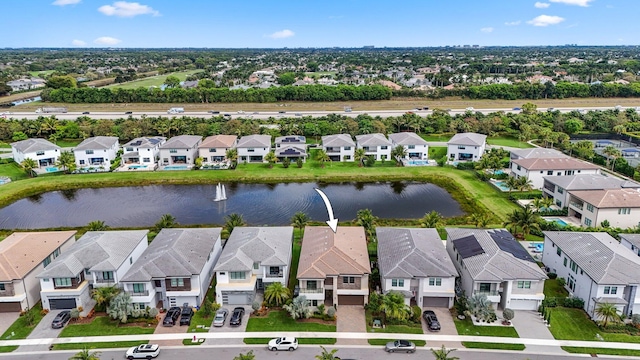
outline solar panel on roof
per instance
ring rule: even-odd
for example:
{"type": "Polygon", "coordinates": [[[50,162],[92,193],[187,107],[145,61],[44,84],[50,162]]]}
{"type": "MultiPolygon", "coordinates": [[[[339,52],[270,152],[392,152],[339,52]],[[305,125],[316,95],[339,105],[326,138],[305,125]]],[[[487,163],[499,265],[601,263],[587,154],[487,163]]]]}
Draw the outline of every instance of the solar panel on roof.
{"type": "Polygon", "coordinates": [[[493,230],[488,232],[491,237],[501,250],[507,252],[511,254],[515,257],[522,260],[533,262],[535,262],[531,256],[513,236],[508,231],[504,230],[493,230]]]}
{"type": "Polygon", "coordinates": [[[453,243],[461,257],[464,259],[485,253],[484,249],[482,247],[477,240],[474,235],[470,235],[459,239],[453,240],[453,243]]]}
{"type": "Polygon", "coordinates": [[[138,141],[131,143],[132,146],[138,146],[142,143],[139,139],[138,141]]]}

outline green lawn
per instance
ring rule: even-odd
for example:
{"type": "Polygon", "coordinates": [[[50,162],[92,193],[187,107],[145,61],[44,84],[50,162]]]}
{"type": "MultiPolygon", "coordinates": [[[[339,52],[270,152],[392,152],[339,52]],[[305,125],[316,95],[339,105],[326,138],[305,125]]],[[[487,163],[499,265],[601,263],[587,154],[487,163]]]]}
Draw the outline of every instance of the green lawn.
{"type": "Polygon", "coordinates": [[[75,147],[84,140],[81,139],[66,139],[62,140],[58,140],[55,144],[63,148],[71,147],[75,147]]]}
{"type": "Polygon", "coordinates": [[[292,319],[286,311],[270,311],[267,317],[250,317],[248,322],[246,332],[279,331],[295,331],[322,332],[336,332],[336,326],[310,322],[301,322],[292,319]]]}
{"type": "MultiPolygon", "coordinates": [[[[469,318],[462,320],[454,318],[454,322],[459,335],[479,336],[504,337],[518,338],[519,336],[515,328],[504,326],[475,326],[469,318]]],[[[524,350],[525,346],[522,344],[509,344],[491,343],[469,342],[464,342],[462,343],[465,347],[472,348],[497,349],[508,350],[524,350]]]]}
{"type": "Polygon", "coordinates": [[[19,164],[14,162],[7,164],[0,164],[0,176],[7,176],[13,181],[28,179],[28,176],[25,171],[21,168],[19,164]]]}
{"type": "Polygon", "coordinates": [[[41,71],[29,71],[29,74],[34,77],[44,77],[56,71],[54,70],[43,70],[41,71]]]}
{"type": "Polygon", "coordinates": [[[186,71],[176,72],[170,74],[158,75],[129,82],[117,84],[108,85],[107,88],[135,89],[139,87],[143,87],[147,88],[153,86],[160,87],[168,76],[174,76],[178,77],[181,81],[185,80],[187,76],[201,71],[203,70],[190,70],[186,71]]]}
{"type": "Polygon", "coordinates": [[[81,350],[85,348],[92,349],[120,348],[126,348],[148,343],[148,341],[124,341],[120,342],[106,342],[84,343],[77,343],[55,344],[53,346],[53,350],[81,350]]]}
{"type": "Polygon", "coordinates": [[[429,159],[438,160],[447,155],[447,147],[443,147],[431,146],[429,148],[429,159]]]}
{"type": "MultiPolygon", "coordinates": [[[[39,301],[33,308],[29,310],[34,316],[34,326],[28,326],[25,320],[24,316],[19,317],[2,335],[1,340],[8,340],[25,339],[39,323],[42,319],[44,315],[42,313],[42,306],[39,301]],[[13,332],[13,336],[11,335],[13,332]]],[[[17,346],[0,346],[0,352],[9,352],[13,351],[19,347],[17,346]]]]}
{"type": "Polygon", "coordinates": [[[83,324],[68,324],[62,331],[59,337],[73,337],[96,336],[123,335],[153,334],[156,326],[151,324],[147,327],[131,326],[119,326],[117,321],[112,320],[108,317],[102,316],[100,317],[96,317],[91,323],[83,324]]]}
{"type": "MultiPolygon", "coordinates": [[[[332,345],[336,343],[336,338],[298,338],[298,344],[311,344],[328,345],[332,345]]],[[[245,344],[267,344],[273,338],[245,338],[244,341],[245,344]]]]}
{"type": "Polygon", "coordinates": [[[634,336],[626,334],[602,332],[592,320],[588,316],[584,310],[580,309],[575,309],[559,307],[552,309],[550,330],[554,337],[559,340],[572,340],[595,341],[599,341],[597,334],[605,341],[635,343],[640,343],[640,336],[634,336]]]}
{"type": "Polygon", "coordinates": [[[420,137],[429,142],[447,142],[452,138],[452,134],[420,134],[420,137]]]}
{"type": "Polygon", "coordinates": [[[558,283],[557,279],[547,279],[544,284],[544,293],[545,297],[557,297],[564,298],[568,297],[568,291],[558,283]]]}
{"type": "Polygon", "coordinates": [[[486,142],[490,145],[502,146],[520,148],[533,148],[534,146],[529,144],[524,141],[519,141],[518,139],[511,137],[488,137],[486,142]]]}

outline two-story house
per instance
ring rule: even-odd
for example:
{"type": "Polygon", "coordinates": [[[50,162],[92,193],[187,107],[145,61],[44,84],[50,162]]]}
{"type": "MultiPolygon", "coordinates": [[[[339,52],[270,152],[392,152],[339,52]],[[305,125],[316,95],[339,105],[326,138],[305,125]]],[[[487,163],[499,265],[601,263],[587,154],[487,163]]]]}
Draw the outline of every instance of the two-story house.
{"type": "Polygon", "coordinates": [[[524,177],[530,180],[534,189],[543,189],[544,178],[550,176],[565,176],[581,174],[600,174],[599,166],[574,158],[566,157],[564,158],[540,158],[517,159],[511,161],[511,175],[517,178],[524,177]]]}
{"type": "Polygon", "coordinates": [[[638,288],[640,281],[640,257],[630,251],[607,233],[587,232],[570,232],[544,231],[545,236],[542,261],[549,271],[564,279],[566,283],[565,287],[571,295],[585,300],[584,310],[595,320],[599,319],[594,310],[602,303],[614,304],[618,309],[620,314],[627,317],[640,312],[640,292],[638,288]]]}
{"type": "Polygon", "coordinates": [[[620,189],[590,190],[586,191],[572,191],[569,193],[568,210],[568,216],[575,217],[583,227],[596,227],[601,225],[603,221],[607,221],[611,227],[627,228],[639,226],[640,222],[640,189],[628,188],[622,188],[620,189]]]}
{"type": "Polygon", "coordinates": [[[240,162],[259,163],[264,162],[264,158],[271,150],[271,135],[248,135],[240,138],[236,147],[238,152],[238,158],[240,162]]]}
{"type": "Polygon", "coordinates": [[[153,137],[140,137],[132,140],[122,146],[123,153],[121,157],[123,166],[134,169],[151,170],[155,170],[158,162],[160,148],[166,141],[166,137],[157,136],[153,137]]]}
{"type": "Polygon", "coordinates": [[[238,140],[237,135],[213,135],[215,136],[210,136],[204,139],[198,148],[198,156],[203,159],[203,164],[218,164],[227,161],[226,155],[227,151],[236,147],[238,140]]]}
{"type": "Polygon", "coordinates": [[[457,133],[447,143],[447,158],[449,162],[473,161],[477,161],[481,158],[485,151],[486,145],[486,135],[474,133],[457,133]]]}
{"type": "Polygon", "coordinates": [[[131,295],[131,300],[135,308],[143,309],[147,307],[166,307],[181,306],[186,303],[193,307],[201,305],[213,278],[213,268],[222,251],[220,228],[165,228],[160,231],[153,241],[121,279],[122,288],[131,295]]]}
{"type": "Polygon", "coordinates": [[[332,161],[350,161],[348,162],[354,161],[355,143],[349,134],[337,134],[331,135],[322,136],[322,148],[332,161]]]}
{"type": "Polygon", "coordinates": [[[607,176],[600,174],[578,174],[580,175],[556,176],[545,176],[542,190],[545,197],[553,198],[554,204],[561,208],[568,207],[569,201],[569,193],[573,191],[580,191],[627,188],[640,188],[640,184],[632,181],[625,180],[612,176],[607,176]]]}
{"type": "Polygon", "coordinates": [[[36,276],[57,257],[74,244],[76,231],[54,231],[52,232],[17,232],[10,235],[0,242],[0,312],[21,312],[33,307],[40,299],[40,284],[36,276]]]}
{"type": "Polygon", "coordinates": [[[290,135],[288,136],[281,136],[275,138],[275,154],[279,161],[283,161],[287,157],[291,162],[295,162],[299,159],[302,159],[304,162],[308,156],[307,151],[306,140],[306,136],[296,135],[290,135]]]}
{"type": "Polygon", "coordinates": [[[514,149],[510,150],[510,160],[536,158],[534,159],[547,158],[566,158],[570,157],[560,151],[550,148],[544,148],[534,147],[536,148],[518,149],[514,149]]]}
{"type": "Polygon", "coordinates": [[[446,228],[447,236],[447,250],[454,264],[460,275],[460,284],[462,289],[468,297],[478,294],[485,294],[492,303],[495,310],[507,308],[518,310],[537,310],[544,297],[544,282],[547,276],[527,251],[506,229],[498,229],[488,230],[478,229],[446,228]]]}
{"type": "Polygon", "coordinates": [[[426,307],[442,307],[451,308],[454,302],[455,294],[455,281],[458,273],[436,229],[432,228],[403,228],[377,227],[378,264],[383,292],[400,291],[405,297],[405,304],[426,307]]]}
{"type": "Polygon", "coordinates": [[[15,142],[11,144],[13,158],[15,162],[19,164],[24,160],[28,158],[34,160],[38,167],[43,167],[52,166],[56,164],[60,155],[61,151],[60,147],[44,139],[36,138],[15,142]]]}
{"type": "Polygon", "coordinates": [[[373,156],[377,161],[390,159],[391,156],[392,144],[383,134],[379,133],[372,134],[365,134],[356,136],[356,144],[357,148],[365,150],[365,156],[373,156]]]}
{"type": "Polygon", "coordinates": [[[369,278],[371,271],[364,228],[340,226],[335,233],[328,227],[306,227],[303,238],[297,275],[300,294],[305,296],[313,306],[324,303],[328,306],[339,305],[363,305],[368,303],[369,291],[369,278]]]}
{"type": "Polygon", "coordinates": [[[75,161],[78,168],[98,167],[104,170],[109,170],[113,162],[116,158],[119,148],[118,138],[110,136],[98,136],[96,137],[87,138],[74,148],[75,161]]]}
{"type": "Polygon", "coordinates": [[[171,138],[162,145],[161,145],[159,150],[160,166],[170,166],[174,165],[185,166],[189,166],[194,164],[195,160],[198,156],[198,147],[202,141],[202,137],[197,135],[179,135],[171,138]]]}
{"type": "Polygon", "coordinates": [[[621,246],[622,245],[633,253],[639,256],[640,256],[640,234],[619,234],[621,246]]]}
{"type": "Polygon", "coordinates": [[[405,159],[424,160],[428,160],[428,143],[414,132],[403,132],[399,133],[389,134],[389,139],[392,143],[392,147],[403,146],[406,151],[405,159]]]}
{"type": "Polygon", "coordinates": [[[43,309],[52,310],[62,309],[83,308],[82,314],[89,312],[96,302],[91,298],[91,289],[96,287],[113,286],[118,287],[120,280],[138,259],[148,245],[147,230],[129,230],[127,231],[91,231],[86,233],[76,242],[47,266],[37,277],[40,281],[41,297],[43,309]]]}
{"type": "Polygon", "coordinates": [[[293,239],[293,227],[289,226],[282,227],[235,227],[226,243],[222,253],[214,269],[217,281],[216,286],[216,301],[223,305],[252,305],[257,290],[261,290],[275,282],[279,282],[287,287],[291,263],[293,239]]]}

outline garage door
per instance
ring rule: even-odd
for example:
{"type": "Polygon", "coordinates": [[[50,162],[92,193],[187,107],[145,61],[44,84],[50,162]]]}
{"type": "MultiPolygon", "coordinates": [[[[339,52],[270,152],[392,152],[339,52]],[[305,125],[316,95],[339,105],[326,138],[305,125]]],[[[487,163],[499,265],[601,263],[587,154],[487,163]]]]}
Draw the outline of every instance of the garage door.
{"type": "Polygon", "coordinates": [[[22,310],[19,302],[0,302],[0,312],[19,312],[22,310]]]}
{"type": "Polygon", "coordinates": [[[76,307],[76,302],[75,298],[69,298],[67,299],[49,299],[50,309],[53,310],[65,310],[72,309],[76,307]]]}
{"type": "Polygon", "coordinates": [[[341,305],[364,305],[364,296],[362,295],[339,295],[338,298],[338,304],[341,305]]]}
{"type": "Polygon", "coordinates": [[[514,310],[537,310],[538,306],[538,301],[536,300],[514,299],[511,299],[509,307],[510,308],[514,310]]]}
{"type": "Polygon", "coordinates": [[[449,306],[449,298],[445,297],[423,297],[423,307],[441,307],[448,308],[449,306]]]}

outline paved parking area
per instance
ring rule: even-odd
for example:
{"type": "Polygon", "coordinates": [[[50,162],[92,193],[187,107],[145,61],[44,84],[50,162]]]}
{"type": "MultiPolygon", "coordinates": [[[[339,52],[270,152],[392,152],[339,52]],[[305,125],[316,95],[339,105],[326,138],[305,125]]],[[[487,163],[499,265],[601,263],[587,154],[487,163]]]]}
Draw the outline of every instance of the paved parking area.
{"type": "MultiPolygon", "coordinates": [[[[185,325],[181,326],[179,324],[179,317],[175,326],[163,326],[162,323],[164,319],[165,313],[162,317],[157,326],[153,334],[167,334],[182,333],[186,333],[189,327],[185,325]]],[[[160,340],[155,342],[162,346],[182,346],[182,340],[178,339],[174,339],[172,340],[160,340]]]]}
{"type": "MultiPolygon", "coordinates": [[[[62,310],[53,310],[46,314],[42,319],[36,326],[31,333],[26,339],[53,338],[58,338],[63,328],[59,329],[55,329],[51,328],[51,324],[53,320],[62,310]]],[[[18,352],[45,351],[49,350],[49,345],[28,345],[26,346],[21,346],[15,351],[18,352]]]]}
{"type": "MultiPolygon", "coordinates": [[[[364,307],[359,305],[339,305],[336,312],[337,320],[337,332],[367,332],[366,327],[366,320],[364,307]]],[[[366,345],[368,344],[367,340],[361,339],[337,339],[336,345],[366,345]]]]}
{"type": "MultiPolygon", "coordinates": [[[[512,323],[521,338],[528,338],[554,340],[553,336],[550,332],[548,328],[544,323],[543,319],[540,317],[538,312],[534,311],[518,310],[514,311],[515,315],[512,323]]],[[[559,346],[553,346],[527,345],[526,347],[527,351],[566,354],[559,346]]]]}
{"type": "Polygon", "coordinates": [[[1,335],[17,320],[19,316],[19,312],[0,312],[0,335],[1,335]]]}
{"type": "MultiPolygon", "coordinates": [[[[428,334],[432,333],[440,335],[458,335],[453,318],[448,308],[428,308],[426,307],[422,310],[430,310],[434,311],[439,321],[442,329],[438,332],[432,332],[429,330],[425,320],[422,318],[422,322],[423,330],[424,334],[428,334]]],[[[431,347],[439,347],[443,345],[448,348],[462,348],[462,344],[459,342],[441,342],[429,341],[428,346],[431,347]]]]}
{"type": "MultiPolygon", "coordinates": [[[[232,305],[226,305],[222,307],[225,308],[230,312],[226,320],[224,326],[220,327],[210,327],[209,332],[245,332],[250,316],[253,310],[250,305],[244,305],[245,312],[240,326],[230,326],[229,324],[234,308],[239,307],[239,305],[236,306],[232,305]]],[[[244,344],[243,339],[239,338],[234,339],[215,339],[216,344],[244,344]]]]}

